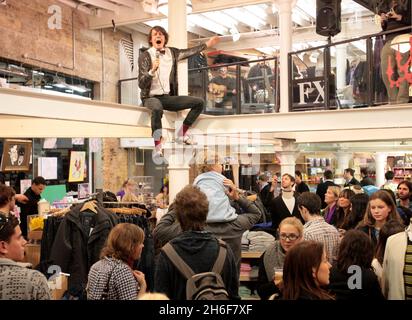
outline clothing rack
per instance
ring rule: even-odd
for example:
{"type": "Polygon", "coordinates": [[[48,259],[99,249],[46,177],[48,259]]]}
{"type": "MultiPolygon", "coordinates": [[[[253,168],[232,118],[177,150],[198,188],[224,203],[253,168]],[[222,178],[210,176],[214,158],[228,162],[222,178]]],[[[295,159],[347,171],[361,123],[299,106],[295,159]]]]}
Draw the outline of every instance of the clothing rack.
{"type": "Polygon", "coordinates": [[[144,216],[149,217],[151,216],[151,212],[144,203],[136,202],[121,202],[105,201],[102,203],[104,208],[114,213],[119,214],[127,214],[134,215],[132,214],[141,215],[146,215],[144,216]]]}

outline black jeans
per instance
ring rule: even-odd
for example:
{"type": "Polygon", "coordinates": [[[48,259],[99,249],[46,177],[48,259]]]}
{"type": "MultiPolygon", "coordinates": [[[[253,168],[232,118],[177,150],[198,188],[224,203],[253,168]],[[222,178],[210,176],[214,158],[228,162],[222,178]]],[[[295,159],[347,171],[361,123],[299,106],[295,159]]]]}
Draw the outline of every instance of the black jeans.
{"type": "Polygon", "coordinates": [[[144,99],[143,103],[144,107],[149,108],[152,112],[151,118],[152,136],[157,130],[162,129],[162,125],[161,121],[163,113],[163,110],[174,111],[179,111],[187,109],[191,109],[183,123],[184,125],[191,126],[202,112],[204,108],[205,104],[204,100],[200,98],[196,97],[186,96],[180,96],[160,95],[144,99]]]}

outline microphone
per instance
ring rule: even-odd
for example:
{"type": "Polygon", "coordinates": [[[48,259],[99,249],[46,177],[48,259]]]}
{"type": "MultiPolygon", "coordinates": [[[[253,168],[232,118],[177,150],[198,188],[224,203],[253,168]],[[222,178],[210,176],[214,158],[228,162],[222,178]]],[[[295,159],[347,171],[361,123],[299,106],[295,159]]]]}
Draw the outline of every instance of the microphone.
{"type": "Polygon", "coordinates": [[[160,59],[160,54],[159,50],[156,50],[156,51],[155,55],[156,59],[160,59]]]}

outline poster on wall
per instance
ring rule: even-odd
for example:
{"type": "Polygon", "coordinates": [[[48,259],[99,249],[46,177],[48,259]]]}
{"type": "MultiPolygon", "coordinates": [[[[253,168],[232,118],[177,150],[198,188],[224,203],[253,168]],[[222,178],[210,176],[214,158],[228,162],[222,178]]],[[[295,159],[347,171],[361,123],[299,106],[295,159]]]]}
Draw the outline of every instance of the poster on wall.
{"type": "Polygon", "coordinates": [[[82,182],[84,179],[86,152],[82,151],[72,151],[70,157],[70,163],[69,176],[68,181],[71,182],[82,182]]]}
{"type": "Polygon", "coordinates": [[[89,197],[90,193],[90,188],[89,183],[80,183],[82,184],[78,184],[78,199],[83,199],[89,197]]]}
{"type": "Polygon", "coordinates": [[[6,139],[4,142],[2,158],[0,167],[2,172],[15,171],[29,171],[30,167],[30,160],[32,149],[32,140],[22,140],[6,139]]]}
{"type": "Polygon", "coordinates": [[[20,193],[23,194],[27,191],[26,190],[30,188],[32,183],[32,180],[30,179],[24,179],[20,180],[20,193]]]}
{"type": "Polygon", "coordinates": [[[44,179],[49,180],[57,179],[57,157],[39,157],[38,160],[38,175],[43,177],[44,179]]]}

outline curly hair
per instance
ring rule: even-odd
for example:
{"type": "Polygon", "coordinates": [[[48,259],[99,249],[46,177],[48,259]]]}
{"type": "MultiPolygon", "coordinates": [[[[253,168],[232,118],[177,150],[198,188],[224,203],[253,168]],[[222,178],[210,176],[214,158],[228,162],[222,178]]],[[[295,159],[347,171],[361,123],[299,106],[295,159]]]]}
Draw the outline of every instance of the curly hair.
{"type": "Polygon", "coordinates": [[[199,188],[192,185],[187,185],[177,194],[174,202],[177,215],[177,219],[180,224],[183,231],[193,230],[194,231],[199,231],[203,230],[205,225],[209,207],[209,203],[205,194],[199,188]]]}
{"type": "Polygon", "coordinates": [[[348,269],[351,265],[356,265],[362,268],[366,269],[370,269],[373,258],[373,245],[371,241],[366,233],[360,230],[348,230],[340,243],[337,261],[337,269],[343,273],[347,273],[348,269]]]}

